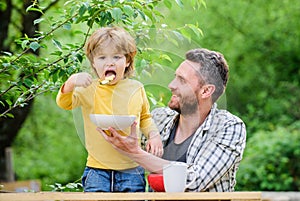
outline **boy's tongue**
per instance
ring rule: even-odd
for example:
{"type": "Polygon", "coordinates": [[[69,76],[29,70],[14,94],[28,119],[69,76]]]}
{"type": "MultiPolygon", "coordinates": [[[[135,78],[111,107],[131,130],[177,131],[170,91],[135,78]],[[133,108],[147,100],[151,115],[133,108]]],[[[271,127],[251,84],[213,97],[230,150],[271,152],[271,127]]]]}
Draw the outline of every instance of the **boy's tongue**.
{"type": "Polygon", "coordinates": [[[108,77],[114,75],[115,77],[115,72],[111,71],[107,71],[109,72],[106,72],[105,77],[108,77]]]}

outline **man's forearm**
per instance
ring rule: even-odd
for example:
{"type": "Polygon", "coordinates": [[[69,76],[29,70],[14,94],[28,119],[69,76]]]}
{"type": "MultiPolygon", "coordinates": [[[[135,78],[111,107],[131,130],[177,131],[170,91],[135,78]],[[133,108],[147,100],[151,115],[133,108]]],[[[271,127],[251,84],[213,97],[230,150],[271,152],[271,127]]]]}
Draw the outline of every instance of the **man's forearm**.
{"type": "Polygon", "coordinates": [[[141,149],[138,152],[133,154],[131,153],[125,154],[129,157],[134,161],[143,167],[147,170],[154,173],[162,173],[163,167],[163,166],[168,164],[171,162],[153,155],[141,149]]]}

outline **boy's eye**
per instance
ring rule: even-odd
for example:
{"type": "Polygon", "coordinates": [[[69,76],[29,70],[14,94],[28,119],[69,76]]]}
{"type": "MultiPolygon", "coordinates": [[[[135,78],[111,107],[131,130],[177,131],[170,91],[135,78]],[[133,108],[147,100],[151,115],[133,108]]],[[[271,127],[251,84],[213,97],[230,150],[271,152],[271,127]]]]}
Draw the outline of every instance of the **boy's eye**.
{"type": "Polygon", "coordinates": [[[115,55],[114,58],[115,59],[119,59],[123,57],[119,55],[115,55]]]}
{"type": "Polygon", "coordinates": [[[99,56],[98,59],[102,59],[101,60],[105,59],[105,56],[99,56]]]}

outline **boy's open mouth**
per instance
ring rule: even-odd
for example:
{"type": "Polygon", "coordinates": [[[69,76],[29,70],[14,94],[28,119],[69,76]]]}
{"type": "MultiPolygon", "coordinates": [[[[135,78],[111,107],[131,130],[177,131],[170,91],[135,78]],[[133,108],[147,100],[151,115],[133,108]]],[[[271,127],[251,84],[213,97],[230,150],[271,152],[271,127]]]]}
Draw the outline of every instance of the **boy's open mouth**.
{"type": "Polygon", "coordinates": [[[116,72],[112,70],[109,70],[105,72],[105,79],[101,81],[100,80],[100,84],[104,85],[109,83],[114,80],[116,76],[116,72]]]}
{"type": "Polygon", "coordinates": [[[115,78],[116,76],[116,72],[112,70],[107,70],[105,73],[105,77],[109,77],[113,75],[114,75],[115,78]]]}

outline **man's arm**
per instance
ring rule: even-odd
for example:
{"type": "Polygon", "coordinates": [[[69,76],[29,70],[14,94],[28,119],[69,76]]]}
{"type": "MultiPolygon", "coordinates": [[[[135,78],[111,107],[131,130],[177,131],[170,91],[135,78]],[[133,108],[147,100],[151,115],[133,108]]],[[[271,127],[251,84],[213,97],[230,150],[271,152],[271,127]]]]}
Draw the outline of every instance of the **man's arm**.
{"type": "Polygon", "coordinates": [[[191,168],[196,172],[196,181],[190,186],[189,191],[202,191],[211,188],[215,188],[215,190],[222,191],[229,189],[232,184],[231,181],[235,179],[235,175],[228,175],[236,171],[231,168],[235,168],[239,163],[242,158],[243,151],[245,147],[246,136],[246,132],[245,125],[241,122],[236,122],[229,125],[225,126],[218,130],[217,130],[215,134],[210,133],[211,137],[206,135],[206,139],[197,138],[193,144],[190,150],[189,154],[188,159],[193,158],[192,160],[188,160],[187,163],[193,164],[191,168]],[[229,171],[232,169],[231,173],[229,171]],[[221,185],[217,187],[217,185],[221,185]]]}
{"type": "Polygon", "coordinates": [[[151,172],[156,173],[162,173],[163,166],[170,163],[170,161],[165,160],[161,158],[155,156],[145,151],[140,147],[138,143],[138,139],[136,133],[136,122],[134,122],[131,127],[131,132],[129,136],[122,136],[113,128],[109,128],[109,130],[111,134],[110,136],[105,133],[101,128],[97,128],[97,129],[108,142],[111,143],[114,148],[123,154],[127,156],[143,167],[151,172]]]}

